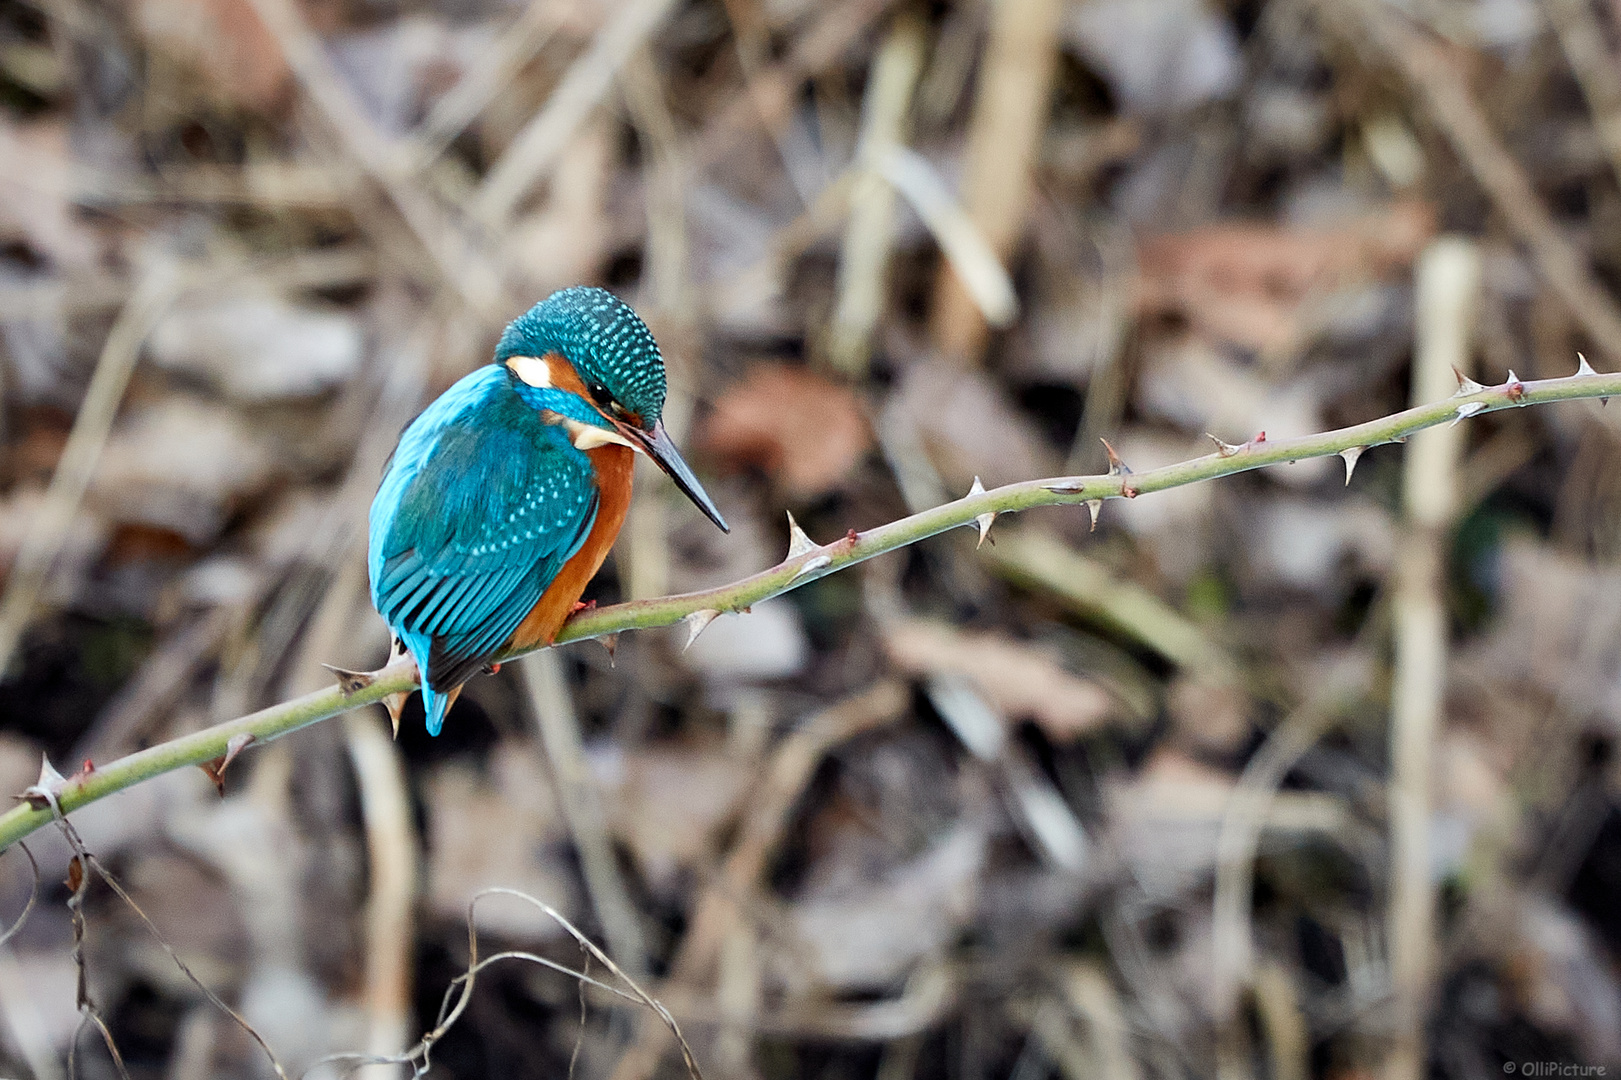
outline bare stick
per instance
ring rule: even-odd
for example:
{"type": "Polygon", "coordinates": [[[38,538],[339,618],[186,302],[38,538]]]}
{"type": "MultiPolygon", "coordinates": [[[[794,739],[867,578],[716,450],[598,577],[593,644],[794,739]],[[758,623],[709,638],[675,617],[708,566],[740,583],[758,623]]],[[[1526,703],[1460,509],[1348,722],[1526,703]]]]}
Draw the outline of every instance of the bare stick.
{"type": "MultiPolygon", "coordinates": [[[[867,372],[872,336],[887,297],[888,265],[894,230],[895,193],[891,186],[869,170],[855,181],[839,262],[836,304],[830,329],[829,354],[835,365],[857,379],[867,372]]],[[[858,156],[869,157],[904,142],[913,94],[922,69],[927,43],[927,27],[921,17],[909,12],[898,15],[873,63],[863,103],[858,156]]]]}
{"type": "MultiPolygon", "coordinates": [[[[736,613],[816,579],[952,529],[977,526],[977,518],[1047,506],[1098,504],[1109,498],[1129,498],[1305,458],[1359,454],[1367,448],[1402,441],[1417,432],[1483,414],[1530,405],[1621,396],[1621,374],[1598,374],[1584,364],[1578,375],[1526,382],[1515,379],[1490,388],[1469,382],[1450,398],[1339,430],[1287,440],[1255,440],[1141,474],[1122,470],[1103,475],[1063,477],[1023,481],[970,495],[862,533],[851,532],[827,545],[806,541],[780,564],[737,582],[706,591],[618,604],[580,612],[562,628],[557,644],[686,622],[690,635],[724,611],[736,613]]],[[[341,684],[160,744],[65,781],[57,795],[65,813],[159,774],[220,757],[242,736],[264,743],[306,726],[419,686],[415,665],[404,659],[371,673],[346,673],[341,684]]],[[[0,850],[51,821],[48,811],[21,805],[0,816],[0,850]]],[[[492,658],[502,663],[520,654],[512,653],[492,658]]]]}
{"type": "Polygon", "coordinates": [[[1346,5],[1319,0],[1318,7],[1328,18],[1343,18],[1355,11],[1361,30],[1397,67],[1519,240],[1525,245],[1538,270],[1588,336],[1611,357],[1621,359],[1621,306],[1595,282],[1582,254],[1570,243],[1536,193],[1526,172],[1499,140],[1467,85],[1453,57],[1385,5],[1362,0],[1346,5]]]}
{"type": "Polygon", "coordinates": [[[675,0],[629,0],[597,35],[591,46],[573,63],[540,112],[533,117],[487,174],[471,207],[473,218],[497,232],[511,216],[524,197],[547,175],[582,122],[606,95],[621,67],[666,18],[675,0]]]}
{"type": "Polygon", "coordinates": [[[441,154],[547,43],[570,13],[571,5],[563,0],[533,0],[476,65],[469,68],[452,88],[436,101],[428,115],[415,131],[417,163],[420,168],[441,154]]]}
{"type": "MultiPolygon", "coordinates": [[[[1432,748],[1443,709],[1447,651],[1444,553],[1447,531],[1455,514],[1460,432],[1440,428],[1415,437],[1404,464],[1404,501],[1409,526],[1396,563],[1393,621],[1395,655],[1391,717],[1391,777],[1388,796],[1391,828],[1391,891],[1388,915],[1392,977],[1399,1023],[1385,1074],[1391,1080],[1416,1080],[1426,1073],[1424,1032],[1434,953],[1435,917],[1429,839],[1432,748]]],[[[1425,400],[1469,368],[1470,339],[1481,276],[1480,252],[1471,241],[1443,236],[1425,251],[1416,266],[1418,338],[1413,372],[1413,400],[1425,400]]]]}
{"type": "MultiPolygon", "coordinates": [[[[385,731],[379,718],[352,712],[344,718],[345,742],[356,776],[366,834],[369,875],[365,925],[366,944],[364,994],[368,1025],[367,1050],[376,1054],[393,1054],[406,1045],[412,1013],[413,927],[418,868],[417,845],[407,780],[399,749],[385,731]]],[[[360,1075],[375,1080],[402,1074],[397,1069],[364,1071],[360,1075]]]]}
{"type": "MultiPolygon", "coordinates": [[[[1032,170],[1048,116],[1062,5],[1054,0],[1006,0],[991,7],[991,26],[969,130],[963,203],[1000,261],[1007,259],[1022,230],[1031,188],[1032,170]]],[[[936,343],[949,357],[976,362],[986,339],[986,318],[953,264],[942,267],[935,288],[932,329],[936,343]]]]}
{"type": "Polygon", "coordinates": [[[5,592],[0,601],[0,672],[9,664],[88,489],[146,337],[177,294],[181,282],[177,268],[161,258],[148,266],[110,331],[41,508],[31,523],[7,578],[5,592]]]}
{"type": "Polygon", "coordinates": [[[601,797],[588,765],[571,692],[559,653],[547,650],[524,657],[520,664],[540,737],[551,770],[558,801],[580,859],[587,890],[612,955],[632,976],[646,977],[648,952],[636,911],[618,867],[601,797]]]}
{"type": "Polygon", "coordinates": [[[1229,1029],[1242,1022],[1241,994],[1255,982],[1254,946],[1250,920],[1253,897],[1254,860],[1261,831],[1280,783],[1304,754],[1313,746],[1336,715],[1323,701],[1310,702],[1280,723],[1245,767],[1223,813],[1217,846],[1217,861],[1212,924],[1213,978],[1212,1007],[1222,1045],[1218,1075],[1249,1075],[1247,1062],[1234,1062],[1228,1047],[1237,1041],[1229,1029]]]}
{"type": "Polygon", "coordinates": [[[349,86],[341,79],[299,7],[287,0],[249,0],[256,13],[273,35],[305,92],[352,157],[385,189],[391,201],[435,264],[445,284],[458,293],[475,313],[487,319],[514,306],[506,296],[502,268],[491,262],[449,210],[416,184],[412,174],[414,163],[409,145],[389,138],[371,123],[349,86]]]}

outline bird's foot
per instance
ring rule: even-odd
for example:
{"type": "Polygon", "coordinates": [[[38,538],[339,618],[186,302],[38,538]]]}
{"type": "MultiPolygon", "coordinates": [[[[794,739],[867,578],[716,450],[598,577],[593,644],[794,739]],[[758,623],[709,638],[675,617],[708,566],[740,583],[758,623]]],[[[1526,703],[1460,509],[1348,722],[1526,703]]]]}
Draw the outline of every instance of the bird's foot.
{"type": "Polygon", "coordinates": [[[570,615],[576,614],[582,611],[592,610],[596,608],[597,604],[597,600],[593,599],[589,601],[576,601],[571,608],[570,615]]]}
{"type": "Polygon", "coordinates": [[[491,662],[483,666],[483,673],[487,675],[493,675],[499,673],[502,667],[502,662],[491,662]]]}

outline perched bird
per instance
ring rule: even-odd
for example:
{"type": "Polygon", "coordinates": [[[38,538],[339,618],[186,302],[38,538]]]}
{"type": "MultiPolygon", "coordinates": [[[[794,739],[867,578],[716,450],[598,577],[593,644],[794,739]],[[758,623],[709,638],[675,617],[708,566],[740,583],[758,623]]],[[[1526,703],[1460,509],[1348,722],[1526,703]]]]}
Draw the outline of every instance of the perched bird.
{"type": "MultiPolygon", "coordinates": [[[[645,453],[724,532],[730,529],[671,441],[661,420],[667,390],[663,360],[651,333],[634,311],[602,288],[575,287],[559,291],[507,326],[491,362],[459,380],[405,428],[370,509],[368,570],[373,604],[419,669],[428,733],[437,736],[464,683],[504,649],[550,644],[602,563],[622,525],[631,499],[634,454],[645,453]]],[[[400,700],[389,706],[397,731],[400,700]]]]}

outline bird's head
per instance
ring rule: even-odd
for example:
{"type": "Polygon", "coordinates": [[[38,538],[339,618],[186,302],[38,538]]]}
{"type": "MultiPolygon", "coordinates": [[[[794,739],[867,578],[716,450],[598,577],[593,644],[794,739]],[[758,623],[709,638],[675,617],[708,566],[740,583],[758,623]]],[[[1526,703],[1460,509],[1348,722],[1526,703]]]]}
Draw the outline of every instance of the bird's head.
{"type": "Polygon", "coordinates": [[[582,450],[616,442],[648,455],[719,528],[729,532],[728,525],[668,436],[661,418],[667,390],[664,365],[658,345],[641,317],[607,290],[591,287],[573,287],[556,292],[508,325],[496,348],[495,362],[504,364],[524,386],[543,393],[534,396],[542,408],[552,404],[582,450]]]}

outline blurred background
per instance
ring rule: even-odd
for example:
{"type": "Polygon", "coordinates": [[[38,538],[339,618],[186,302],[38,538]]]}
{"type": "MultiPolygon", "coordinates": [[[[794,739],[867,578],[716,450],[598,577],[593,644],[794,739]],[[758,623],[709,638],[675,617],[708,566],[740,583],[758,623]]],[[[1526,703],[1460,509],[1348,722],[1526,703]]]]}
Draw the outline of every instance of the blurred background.
{"type": "MultiPolygon", "coordinates": [[[[782,558],[790,512],[820,542],[1009,480],[1104,470],[1103,436],[1139,471],[1238,443],[1352,424],[1452,392],[1455,368],[1487,384],[1621,364],[1621,3],[1606,0],[195,0],[0,0],[0,784],[20,792],[47,755],[65,774],[327,684],[321,662],[370,669],[388,650],[363,579],[364,514],[400,428],[428,399],[487,358],[502,324],[561,285],[604,284],[637,306],[663,344],[674,392],[666,418],[734,528],[723,537],[658,474],[645,474],[616,552],[589,594],[603,603],[725,584],[782,558]]],[[[1361,460],[1306,462],[1103,507],[1051,509],[936,538],[716,621],[684,652],[685,627],[565,646],[474,681],[434,740],[413,701],[396,741],[370,708],[248,752],[217,787],[191,768],[84,809],[79,828],[170,946],[298,1072],[333,1051],[397,1052],[433,1026],[446,985],[468,965],[468,901],[485,886],[518,888],[566,914],[672,1010],[714,1080],[1600,1075],[1621,1060],[1621,416],[1589,401],[1496,415],[1361,460]]],[[[430,1077],[645,1079],[686,1075],[655,1018],[514,960],[483,972],[466,1011],[434,1048],[430,1077]]],[[[85,902],[84,978],[134,1078],[268,1077],[259,1047],[182,975],[132,908],[98,884],[85,902]]],[[[79,1023],[65,845],[41,832],[42,906],[0,953],[0,1075],[57,1079],[79,1023]]],[[[497,896],[476,909],[481,956],[504,946],[579,966],[582,952],[535,908],[497,896]]],[[[0,913],[15,918],[34,878],[19,850],[0,860],[0,913]]],[[[78,1075],[118,1075],[93,1030],[79,1035],[78,1075]]]]}

